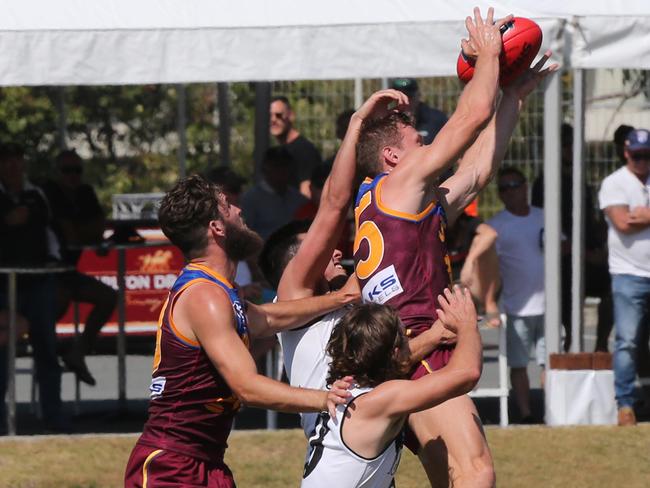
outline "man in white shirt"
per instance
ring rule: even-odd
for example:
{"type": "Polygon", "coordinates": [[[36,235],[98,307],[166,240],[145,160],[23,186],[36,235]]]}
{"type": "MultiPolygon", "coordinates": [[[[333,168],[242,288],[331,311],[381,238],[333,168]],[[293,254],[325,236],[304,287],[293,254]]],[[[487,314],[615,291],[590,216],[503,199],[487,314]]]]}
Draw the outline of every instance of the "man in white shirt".
{"type": "Polygon", "coordinates": [[[614,358],[615,391],[618,408],[618,425],[633,425],[637,423],[634,411],[637,352],[643,327],[648,327],[648,305],[650,296],[650,131],[643,129],[630,131],[625,142],[624,153],[626,164],[604,179],[599,194],[600,208],[604,211],[608,225],[609,269],[612,276],[612,288],[616,336],[614,358]]]}
{"type": "Polygon", "coordinates": [[[507,357],[511,372],[511,380],[514,397],[520,412],[522,423],[533,423],[530,405],[530,389],[527,369],[531,347],[535,348],[537,363],[544,367],[545,358],[544,319],[545,306],[544,283],[543,226],[543,210],[529,205],[526,179],[520,171],[511,167],[505,167],[499,173],[497,183],[500,197],[506,208],[487,222],[497,233],[496,247],[502,281],[502,299],[507,318],[507,357]]]}

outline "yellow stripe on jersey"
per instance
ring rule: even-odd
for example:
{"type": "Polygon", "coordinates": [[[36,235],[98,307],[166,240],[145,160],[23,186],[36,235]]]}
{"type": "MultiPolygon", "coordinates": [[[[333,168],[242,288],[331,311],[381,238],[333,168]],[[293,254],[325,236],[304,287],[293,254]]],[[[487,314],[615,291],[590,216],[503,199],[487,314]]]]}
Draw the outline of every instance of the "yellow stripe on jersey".
{"type": "Polygon", "coordinates": [[[383,205],[381,201],[381,189],[387,178],[382,178],[377,184],[375,188],[376,204],[380,211],[386,214],[416,222],[421,220],[433,209],[436,204],[435,200],[430,203],[424,210],[417,214],[412,214],[391,209],[383,205]]]}
{"type": "Polygon", "coordinates": [[[143,465],[142,476],[142,484],[143,488],[147,488],[148,476],[148,469],[150,464],[156,456],[164,452],[162,449],[158,449],[149,454],[146,459],[143,465]]]}
{"type": "Polygon", "coordinates": [[[234,288],[230,281],[218,273],[207,266],[196,262],[190,262],[186,267],[187,269],[194,270],[199,270],[204,272],[207,274],[212,276],[225,284],[230,288],[234,288]]]}
{"type": "Polygon", "coordinates": [[[422,364],[429,374],[433,374],[433,371],[430,366],[425,360],[421,360],[421,364],[422,364]]]}
{"type": "Polygon", "coordinates": [[[169,300],[169,295],[163,304],[159,317],[157,330],[156,337],[156,343],[154,356],[153,367],[153,373],[155,373],[159,366],[161,361],[161,347],[162,329],[164,317],[169,300]]]}

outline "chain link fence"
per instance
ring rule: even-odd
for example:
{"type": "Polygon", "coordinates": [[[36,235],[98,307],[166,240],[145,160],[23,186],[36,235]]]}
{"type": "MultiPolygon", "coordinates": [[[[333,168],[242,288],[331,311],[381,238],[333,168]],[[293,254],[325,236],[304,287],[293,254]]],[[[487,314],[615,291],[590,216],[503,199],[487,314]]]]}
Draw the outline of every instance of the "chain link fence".
{"type": "MultiPolygon", "coordinates": [[[[613,134],[619,124],[650,128],[650,71],[599,70],[586,71],[585,163],[587,183],[596,196],[601,180],[620,165],[614,149],[613,134]]],[[[285,95],[292,103],[297,116],[296,127],[308,138],[317,145],[325,158],[334,154],[338,146],[334,131],[336,115],[346,109],[354,108],[354,80],[349,80],[325,81],[275,82],[272,86],[273,95],[285,95]]],[[[542,89],[538,90],[528,98],[502,164],[518,167],[528,177],[530,186],[543,170],[543,130],[544,98],[542,89]]],[[[462,86],[456,77],[417,78],[422,101],[428,105],[439,109],[449,115],[454,111],[462,86]]],[[[562,121],[573,125],[573,79],[570,71],[562,75],[562,121]]],[[[481,194],[479,202],[480,215],[487,219],[502,208],[493,183],[481,194]]],[[[362,85],[364,98],[382,87],[382,79],[365,79],[362,85]]]]}

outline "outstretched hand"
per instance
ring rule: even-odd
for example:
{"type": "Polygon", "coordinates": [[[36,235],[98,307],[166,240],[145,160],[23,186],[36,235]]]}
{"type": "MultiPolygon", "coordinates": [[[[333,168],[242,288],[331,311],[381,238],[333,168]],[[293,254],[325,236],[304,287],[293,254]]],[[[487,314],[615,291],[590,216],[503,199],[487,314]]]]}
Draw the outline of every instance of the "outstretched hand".
{"type": "Polygon", "coordinates": [[[453,291],[448,288],[444,289],[444,295],[438,295],[438,300],[440,307],[437,311],[438,317],[446,328],[457,334],[461,331],[466,330],[470,330],[477,327],[477,312],[468,288],[462,288],[455,284],[453,291]]]}
{"type": "Polygon", "coordinates": [[[326,406],[331,418],[335,421],[336,417],[336,411],[337,405],[344,404],[347,402],[351,394],[348,390],[352,387],[354,380],[352,376],[347,376],[335,381],[330,387],[327,395],[326,406]]]}
{"type": "Polygon", "coordinates": [[[516,96],[519,100],[523,101],[545,78],[555,72],[559,69],[559,65],[554,63],[544,69],[544,66],[553,53],[548,49],[539,61],[533,66],[525,71],[508,86],[503,88],[504,94],[508,94],[516,96]]]}
{"type": "Polygon", "coordinates": [[[469,57],[478,57],[481,53],[492,54],[497,56],[501,53],[502,47],[502,42],[501,27],[513,19],[513,15],[511,14],[494,22],[494,9],[490,7],[485,21],[481,18],[480,8],[474,7],[474,20],[468,16],[465,21],[466,28],[468,32],[469,38],[461,40],[461,47],[465,55],[469,57]]]}
{"type": "Polygon", "coordinates": [[[409,100],[407,96],[399,90],[391,89],[385,89],[373,93],[352,116],[359,117],[362,121],[368,119],[380,118],[388,114],[395,108],[399,110],[403,109],[409,105],[409,100]]]}

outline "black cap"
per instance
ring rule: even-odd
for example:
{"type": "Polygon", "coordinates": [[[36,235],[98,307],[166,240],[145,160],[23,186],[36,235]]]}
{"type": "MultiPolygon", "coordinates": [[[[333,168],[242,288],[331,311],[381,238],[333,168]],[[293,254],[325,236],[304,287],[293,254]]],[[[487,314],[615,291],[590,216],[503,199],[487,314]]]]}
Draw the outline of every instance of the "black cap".
{"type": "Polygon", "coordinates": [[[417,81],[413,78],[395,78],[391,84],[392,88],[400,91],[404,93],[408,96],[412,95],[418,91],[418,86],[417,81]]]}

